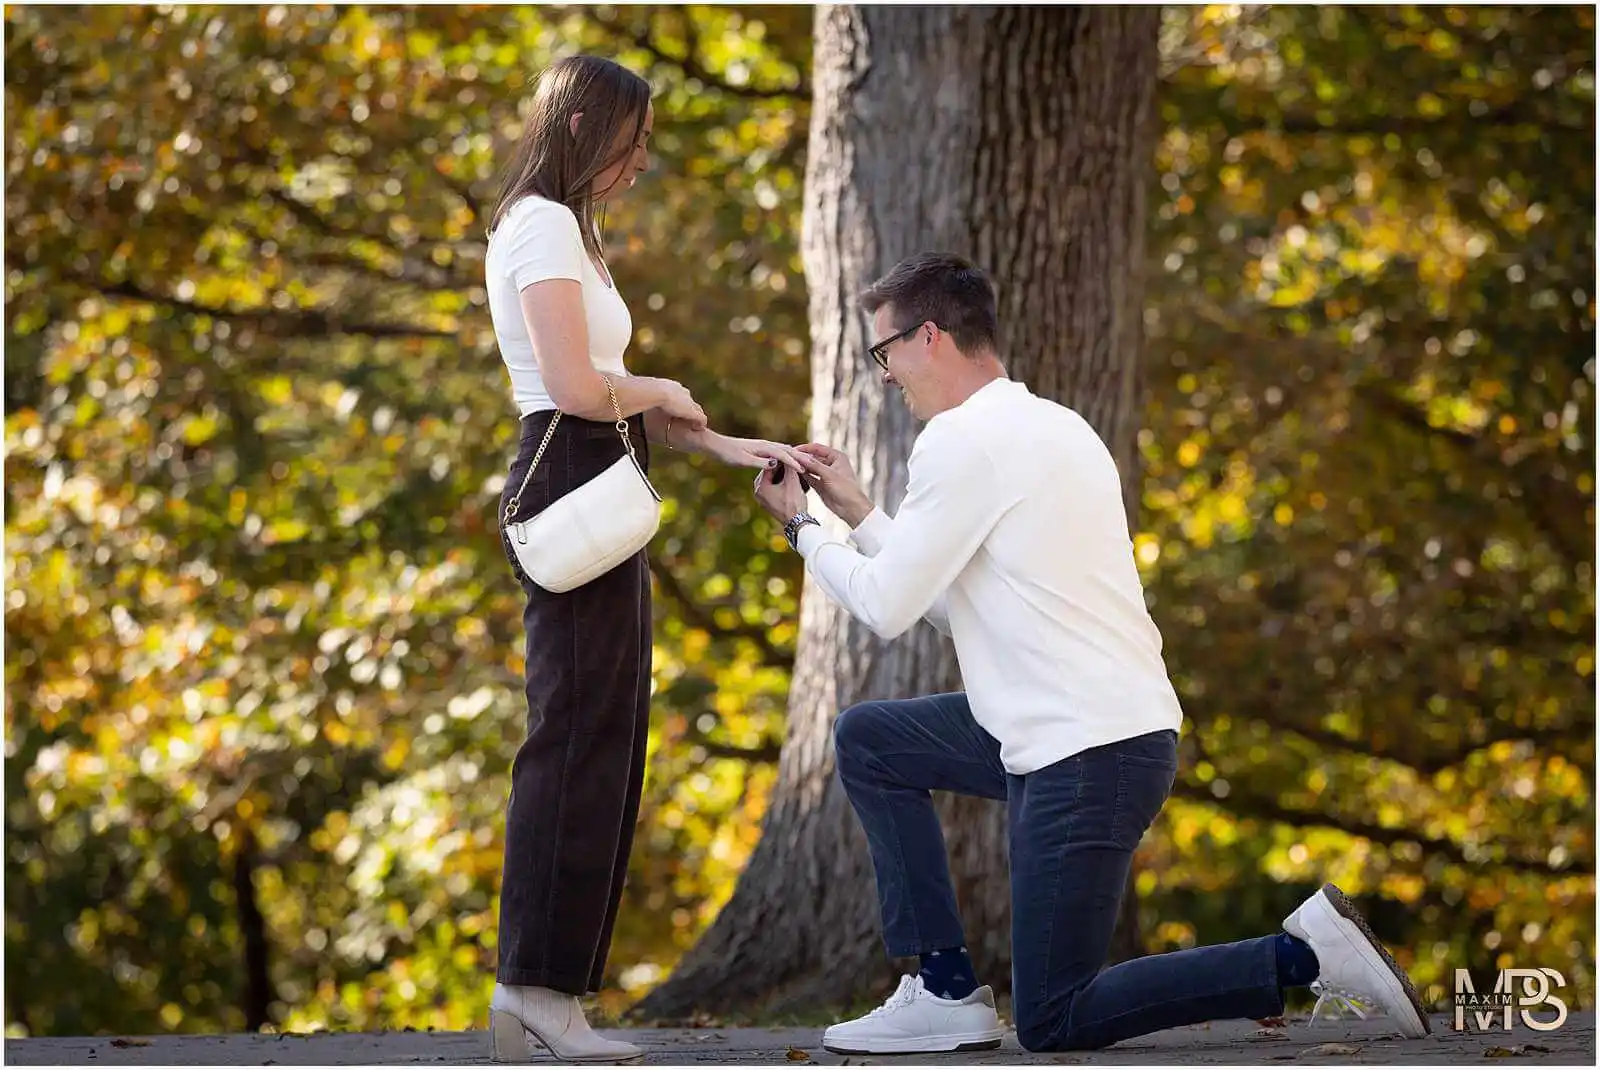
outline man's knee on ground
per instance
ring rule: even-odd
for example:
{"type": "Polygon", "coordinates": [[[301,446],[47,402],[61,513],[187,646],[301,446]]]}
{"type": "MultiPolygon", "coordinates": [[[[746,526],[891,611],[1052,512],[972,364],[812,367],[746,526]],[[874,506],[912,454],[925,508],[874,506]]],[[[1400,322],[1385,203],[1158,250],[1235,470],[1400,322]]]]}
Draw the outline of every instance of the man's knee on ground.
{"type": "Polygon", "coordinates": [[[1017,1011],[1016,1026],[1019,1045],[1027,1051],[1035,1053],[1068,1051],[1073,1050],[1089,1050],[1093,1046],[1082,1043],[1070,1043],[1073,1039],[1069,1030],[1062,1028],[1059,1019],[1054,1016],[1048,1017],[1017,1011]]]}
{"type": "Polygon", "coordinates": [[[1019,1016],[1016,1023],[1018,1043],[1025,1050],[1031,1052],[1043,1052],[1049,1050],[1051,1028],[1050,1023],[1041,1019],[1031,1019],[1019,1016]]]}

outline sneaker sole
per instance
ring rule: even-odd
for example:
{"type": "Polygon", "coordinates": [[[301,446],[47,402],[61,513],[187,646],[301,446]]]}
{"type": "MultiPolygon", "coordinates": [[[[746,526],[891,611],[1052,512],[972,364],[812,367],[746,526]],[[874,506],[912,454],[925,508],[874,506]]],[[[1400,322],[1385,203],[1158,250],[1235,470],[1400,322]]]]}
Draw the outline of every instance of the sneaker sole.
{"type": "Polygon", "coordinates": [[[1427,1013],[1414,986],[1406,972],[1394,959],[1372,931],[1367,921],[1356,907],[1336,885],[1326,882],[1322,890],[1328,902],[1341,918],[1355,926],[1379,961],[1373,963],[1371,954],[1366,954],[1370,965],[1382,967],[1392,979],[1397,991],[1390,994],[1403,994],[1413,1011],[1422,1036],[1433,1033],[1427,1013]]]}
{"type": "Polygon", "coordinates": [[[537,1054],[529,1040],[530,1036],[559,1063],[594,1063],[612,1065],[639,1062],[644,1056],[644,1052],[621,1057],[610,1055],[573,1056],[559,1052],[534,1031],[529,1029],[513,1013],[491,1008],[490,1023],[493,1062],[523,1064],[531,1062],[537,1054]]]}
{"type": "Polygon", "coordinates": [[[868,1042],[850,1047],[847,1042],[823,1042],[823,1049],[836,1054],[853,1055],[902,1055],[955,1053],[997,1049],[1002,1045],[1003,1031],[992,1034],[958,1034],[926,1037],[904,1038],[880,1043],[868,1042]]]}

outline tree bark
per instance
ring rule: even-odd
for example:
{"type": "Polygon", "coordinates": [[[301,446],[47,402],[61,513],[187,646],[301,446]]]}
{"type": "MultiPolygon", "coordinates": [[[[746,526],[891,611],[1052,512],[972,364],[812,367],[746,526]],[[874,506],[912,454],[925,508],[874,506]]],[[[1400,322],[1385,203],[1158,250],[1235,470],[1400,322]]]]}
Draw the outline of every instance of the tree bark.
{"type": "MultiPolygon", "coordinates": [[[[1122,473],[1130,511],[1136,507],[1145,198],[1152,150],[1151,103],[1156,84],[1159,8],[998,7],[820,7],[815,25],[814,83],[802,244],[812,336],[813,437],[847,452],[874,499],[894,510],[905,488],[907,461],[918,427],[902,403],[889,398],[866,352],[869,329],[856,295],[901,258],[925,250],[966,254],[993,273],[998,291],[1003,353],[1012,376],[1081,412],[1108,442],[1122,473]]],[[[949,643],[925,624],[893,643],[883,643],[807,582],[778,782],[760,840],[729,904],[668,980],[640,1004],[639,1014],[659,1018],[758,1005],[770,1011],[835,1004],[880,989],[892,973],[881,942],[872,869],[858,824],[834,774],[831,728],[837,712],[862,699],[910,697],[961,686],[949,643]]],[[[940,809],[972,956],[985,982],[1009,989],[1009,890],[1003,805],[943,797],[940,809]]],[[[1135,953],[1125,925],[1114,960],[1135,953]]]]}
{"type": "Polygon", "coordinates": [[[270,974],[269,947],[265,921],[257,899],[254,877],[258,862],[259,845],[252,829],[247,826],[243,830],[234,868],[234,884],[239,927],[243,942],[245,989],[242,995],[242,1008],[245,1015],[247,1031],[257,1032],[272,1022],[271,1009],[274,998],[270,974]]]}

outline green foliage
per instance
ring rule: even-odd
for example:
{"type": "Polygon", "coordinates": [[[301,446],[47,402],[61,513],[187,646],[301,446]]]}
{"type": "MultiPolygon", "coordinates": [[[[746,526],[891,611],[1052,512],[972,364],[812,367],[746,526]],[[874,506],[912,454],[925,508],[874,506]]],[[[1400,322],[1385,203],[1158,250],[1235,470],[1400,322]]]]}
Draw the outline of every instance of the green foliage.
{"type": "MultiPolygon", "coordinates": [[[[519,593],[504,563],[492,515],[516,431],[480,288],[484,221],[525,78],[555,52],[613,39],[574,12],[548,22],[528,10],[14,10],[7,15],[9,146],[8,335],[8,949],[63,985],[13,992],[9,1020],[32,1032],[241,1028],[246,984],[233,876],[245,830],[262,844],[252,881],[263,908],[279,1024],[466,1026],[483,1010],[492,973],[500,823],[509,759],[521,732],[519,593]]],[[[657,559],[662,585],[648,824],[614,970],[673,961],[723,894],[754,837],[767,767],[740,760],[778,737],[796,610],[795,565],[749,503],[744,477],[659,452],[660,485],[672,496],[657,559]]],[[[627,238],[615,271],[640,320],[634,368],[690,381],[721,428],[798,438],[804,434],[804,302],[794,244],[804,112],[788,101],[709,93],[670,71],[658,79],[659,175],[609,226],[627,238]]],[[[748,15],[695,11],[698,55],[757,84],[790,85],[803,61],[756,42],[748,15]]],[[[793,11],[760,15],[800,41],[793,11]]]]}
{"type": "MultiPolygon", "coordinates": [[[[1385,920],[1419,979],[1446,986],[1457,965],[1551,964],[1592,993],[1594,862],[1594,68],[1592,11],[1573,9],[1262,8],[1241,24],[1196,10],[1189,38],[1214,44],[1166,85],[1153,228],[1151,411],[1143,443],[1146,529],[1138,543],[1189,715],[1190,767],[1145,881],[1212,891],[1261,872],[1281,882],[1314,883],[1323,875],[1404,906],[1385,920]]],[[[1170,913],[1173,943],[1239,912],[1237,892],[1170,913]]]]}
{"type": "MultiPolygon", "coordinates": [[[[656,88],[658,169],[608,220],[618,281],[636,315],[632,367],[688,382],[723,430],[796,440],[807,431],[806,305],[798,254],[811,16],[809,8],[12,8],[6,11],[6,758],[7,1028],[38,1034],[242,1029],[267,1008],[276,1027],[464,1027],[481,1019],[491,983],[505,775],[522,727],[520,595],[504,563],[492,516],[516,430],[480,287],[484,224],[525,79],[553,54],[606,51],[649,73],[656,88]],[[265,937],[270,991],[260,992],[241,948],[265,937]]],[[[1145,907],[1153,946],[1236,938],[1275,923],[1299,889],[1326,876],[1378,898],[1376,921],[1426,982],[1490,960],[1560,967],[1591,999],[1593,946],[1594,30],[1588,9],[1178,9],[1170,15],[1147,277],[1150,391],[1140,557],[1191,719],[1181,793],[1150,840],[1145,907]]],[[[609,974],[633,994],[662,976],[726,897],[754,839],[771,780],[797,623],[798,563],[751,505],[744,475],[660,450],[653,466],[670,500],[657,565],[656,693],[644,816],[609,974]]]]}

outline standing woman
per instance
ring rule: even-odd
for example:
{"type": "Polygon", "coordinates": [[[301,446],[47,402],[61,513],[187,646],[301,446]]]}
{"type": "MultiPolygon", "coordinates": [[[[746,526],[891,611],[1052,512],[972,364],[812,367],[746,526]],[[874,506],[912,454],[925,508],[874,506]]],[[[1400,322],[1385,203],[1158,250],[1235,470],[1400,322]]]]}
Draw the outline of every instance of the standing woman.
{"type": "MultiPolygon", "coordinates": [[[[596,476],[624,455],[617,424],[623,418],[647,468],[645,441],[709,454],[729,464],[765,467],[770,460],[795,461],[787,446],[715,434],[687,388],[669,379],[629,376],[623,362],[633,323],[604,259],[596,208],[628,191],[647,166],[653,111],[646,81],[606,58],[575,56],[556,62],[539,76],[523,136],[510,162],[491,223],[486,269],[490,314],[521,418],[520,451],[510,470],[499,516],[515,498],[514,521],[525,520],[596,476]],[[524,479],[557,413],[561,417],[525,489],[524,479]]],[[[590,1030],[578,998],[600,987],[637,817],[644,771],[651,681],[651,588],[646,555],[643,550],[614,569],[562,595],[539,588],[512,564],[525,591],[527,734],[514,760],[506,823],[497,980],[490,1007],[494,1055],[498,1061],[527,1062],[535,1038],[560,1061],[618,1062],[644,1055],[635,1045],[604,1039],[590,1030]]]]}

